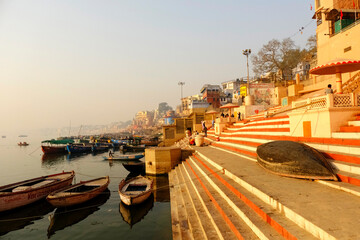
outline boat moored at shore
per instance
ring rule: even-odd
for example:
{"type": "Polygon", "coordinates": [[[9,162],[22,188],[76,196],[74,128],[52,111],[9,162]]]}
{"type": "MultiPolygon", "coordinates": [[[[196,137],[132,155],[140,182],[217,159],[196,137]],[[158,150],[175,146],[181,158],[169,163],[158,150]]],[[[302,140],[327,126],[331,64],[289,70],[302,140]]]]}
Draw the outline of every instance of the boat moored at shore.
{"type": "Polygon", "coordinates": [[[120,198],[123,203],[127,205],[134,205],[139,204],[145,201],[151,194],[152,192],[153,182],[154,181],[142,176],[138,176],[127,181],[124,179],[120,182],[118,191],[119,193],[120,198]]]}
{"type": "Polygon", "coordinates": [[[104,157],[104,160],[120,160],[125,161],[134,160],[138,160],[144,157],[144,153],[139,153],[141,154],[132,154],[116,155],[117,156],[112,155],[108,157],[104,157]]]}
{"type": "Polygon", "coordinates": [[[66,172],[35,178],[7,185],[0,187],[0,212],[14,209],[19,207],[24,206],[44,198],[50,193],[62,188],[69,186],[72,182],[75,175],[74,171],[66,172]]]}
{"type": "Polygon", "coordinates": [[[108,176],[103,177],[87,181],[81,182],[75,185],[64,188],[57,191],[53,192],[47,196],[46,200],[54,206],[57,207],[66,207],[83,203],[94,198],[106,190],[110,182],[110,180],[108,176]]]}
{"type": "Polygon", "coordinates": [[[41,147],[42,151],[46,154],[59,153],[67,153],[66,145],[71,144],[74,142],[72,139],[67,139],[57,140],[53,139],[51,140],[46,140],[41,142],[41,147]]]}

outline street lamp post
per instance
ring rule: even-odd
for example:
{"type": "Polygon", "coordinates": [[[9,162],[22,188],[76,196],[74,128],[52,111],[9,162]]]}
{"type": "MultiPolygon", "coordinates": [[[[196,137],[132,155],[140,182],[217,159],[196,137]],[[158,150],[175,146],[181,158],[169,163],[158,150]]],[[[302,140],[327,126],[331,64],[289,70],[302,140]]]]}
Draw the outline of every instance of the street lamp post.
{"type": "Polygon", "coordinates": [[[250,82],[249,77],[249,67],[248,58],[251,53],[251,49],[246,49],[244,50],[243,51],[243,55],[245,55],[247,59],[247,95],[245,99],[245,105],[252,105],[252,98],[250,94],[250,89],[249,91],[250,87],[249,82],[250,82]]]}
{"type": "Polygon", "coordinates": [[[178,82],[178,84],[181,88],[181,112],[183,109],[183,105],[182,107],[183,101],[182,103],[183,95],[183,85],[185,85],[185,82],[178,82]]]}

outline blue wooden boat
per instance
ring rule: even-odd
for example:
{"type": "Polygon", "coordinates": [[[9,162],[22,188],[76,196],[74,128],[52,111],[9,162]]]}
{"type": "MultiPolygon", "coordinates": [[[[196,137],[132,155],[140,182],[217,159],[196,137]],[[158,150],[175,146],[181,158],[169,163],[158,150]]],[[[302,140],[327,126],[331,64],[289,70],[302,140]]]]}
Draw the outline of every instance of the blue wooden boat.
{"type": "Polygon", "coordinates": [[[108,150],[110,146],[106,144],[96,143],[95,145],[91,146],[91,149],[93,153],[102,152],[107,151],[108,150]]]}
{"type": "Polygon", "coordinates": [[[66,146],[68,153],[71,154],[88,153],[92,151],[92,145],[78,144],[70,144],[66,146]]]}
{"type": "Polygon", "coordinates": [[[125,161],[134,160],[138,160],[144,157],[144,153],[139,153],[141,154],[136,154],[120,155],[114,156],[104,157],[105,160],[121,160],[125,161]]]}
{"type": "Polygon", "coordinates": [[[145,151],[146,146],[144,145],[121,145],[120,147],[120,151],[125,152],[130,151],[137,152],[141,152],[145,151]]]}

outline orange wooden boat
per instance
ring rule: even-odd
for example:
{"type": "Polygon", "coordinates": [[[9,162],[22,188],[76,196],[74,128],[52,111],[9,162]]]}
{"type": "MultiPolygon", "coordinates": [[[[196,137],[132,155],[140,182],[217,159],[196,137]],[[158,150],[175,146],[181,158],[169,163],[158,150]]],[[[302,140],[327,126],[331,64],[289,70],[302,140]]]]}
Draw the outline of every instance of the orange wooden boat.
{"type": "Polygon", "coordinates": [[[152,192],[153,180],[151,180],[142,176],[138,176],[136,177],[131,179],[127,181],[124,179],[120,182],[119,186],[119,190],[118,190],[120,198],[123,203],[127,205],[134,205],[139,204],[143,202],[150,196],[152,192]]]}
{"type": "Polygon", "coordinates": [[[75,205],[83,203],[94,198],[106,190],[110,182],[110,180],[108,176],[103,177],[82,182],[59,190],[52,193],[47,196],[46,200],[54,206],[57,207],[66,207],[75,205]]]}
{"type": "Polygon", "coordinates": [[[15,183],[7,185],[0,187],[0,212],[5,211],[24,206],[44,198],[50,193],[70,185],[75,175],[74,171],[69,172],[65,172],[36,178],[15,183]]]}

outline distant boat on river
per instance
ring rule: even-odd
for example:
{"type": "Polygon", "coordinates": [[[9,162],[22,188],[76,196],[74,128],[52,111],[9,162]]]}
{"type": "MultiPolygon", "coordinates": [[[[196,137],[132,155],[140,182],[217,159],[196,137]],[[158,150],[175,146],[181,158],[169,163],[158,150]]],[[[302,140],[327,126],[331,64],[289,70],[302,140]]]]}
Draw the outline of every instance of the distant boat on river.
{"type": "Polygon", "coordinates": [[[0,212],[10,210],[19,207],[24,206],[44,198],[50,193],[57,190],[65,187],[71,184],[73,179],[75,175],[74,170],[70,172],[66,172],[35,178],[11,184],[0,187],[0,212]]]}
{"type": "Polygon", "coordinates": [[[30,145],[26,142],[20,142],[19,141],[18,146],[27,146],[30,145]]]}
{"type": "Polygon", "coordinates": [[[27,137],[27,135],[20,135],[17,137],[27,137]]]}

